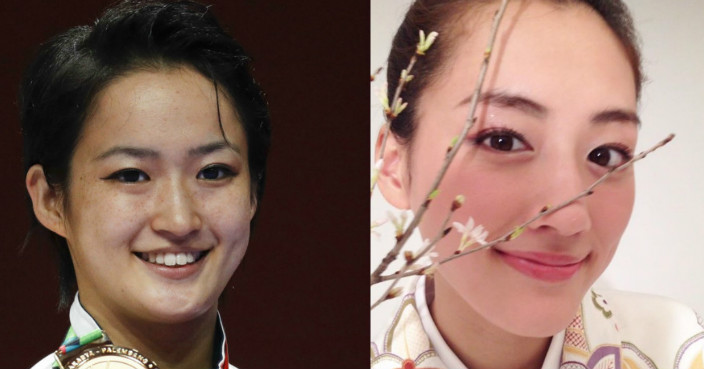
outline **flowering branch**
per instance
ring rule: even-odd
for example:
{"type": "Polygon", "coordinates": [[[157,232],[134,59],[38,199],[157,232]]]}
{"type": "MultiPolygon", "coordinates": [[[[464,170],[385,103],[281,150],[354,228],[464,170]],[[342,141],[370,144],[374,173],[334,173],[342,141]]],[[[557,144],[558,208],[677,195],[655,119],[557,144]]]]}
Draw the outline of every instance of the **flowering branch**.
{"type": "Polygon", "coordinates": [[[617,167],[612,168],[583,191],[572,198],[563,202],[556,206],[552,207],[545,206],[538,214],[501,236],[479,247],[457,253],[441,261],[440,264],[443,264],[460,257],[466,255],[491,247],[497,244],[510,241],[520,236],[527,226],[539,219],[555,212],[585,197],[592,195],[596,187],[608,179],[612,175],[628,168],[638,161],[644,158],[649,154],[670,142],[674,138],[674,134],[670,134],[665,138],[649,149],[642,152],[625,163],[617,167]]]}
{"type": "MultiPolygon", "coordinates": [[[[381,275],[396,258],[414,230],[417,226],[432,200],[437,195],[439,185],[445,174],[451,162],[454,158],[459,149],[460,145],[457,145],[457,140],[453,140],[447,154],[442,166],[433,183],[425,201],[415,213],[414,217],[405,232],[399,237],[397,237],[397,241],[393,248],[387,254],[371,275],[371,284],[377,283],[381,275]]],[[[470,107],[469,113],[459,137],[465,137],[474,123],[474,117],[480,94],[485,78],[500,22],[507,6],[508,0],[502,0],[501,4],[494,17],[487,46],[484,53],[484,57],[480,69],[479,76],[476,83],[470,107]]],[[[387,120],[382,147],[385,143],[388,133],[389,125],[387,120]]],[[[415,63],[414,59],[415,55],[411,61],[415,63]]],[[[383,153],[383,149],[379,151],[383,153]]]]}
{"type": "MultiPolygon", "coordinates": [[[[423,56],[427,50],[431,47],[438,35],[438,32],[431,32],[426,39],[425,31],[419,30],[419,41],[417,45],[415,54],[412,56],[408,65],[401,73],[396,89],[390,106],[386,90],[382,91],[382,95],[381,100],[385,115],[385,121],[383,137],[379,152],[379,156],[376,161],[370,189],[370,195],[373,193],[381,166],[383,162],[383,157],[386,144],[389,133],[391,121],[397,117],[406,107],[407,103],[402,101],[401,94],[406,84],[413,79],[413,75],[410,74],[417,60],[417,56],[423,56]]],[[[376,77],[381,70],[379,67],[371,77],[371,81],[374,81],[376,77]]]]}
{"type": "MultiPolygon", "coordinates": [[[[660,141],[650,148],[642,152],[620,166],[612,168],[583,191],[571,198],[553,207],[546,206],[537,214],[512,230],[489,242],[477,242],[481,246],[462,251],[461,245],[456,253],[438,262],[438,264],[443,264],[456,259],[491,247],[501,243],[512,241],[520,236],[527,226],[541,218],[557,211],[585,197],[592,195],[597,187],[615,173],[622,171],[630,167],[636,162],[641,160],[654,151],[667,144],[674,138],[674,134],[670,134],[664,139],[660,141]]],[[[409,271],[404,271],[390,275],[379,277],[377,283],[382,281],[395,280],[410,276],[424,274],[431,266],[426,266],[420,269],[409,271]]]]}
{"type": "Polygon", "coordinates": [[[381,277],[375,282],[373,279],[371,285],[386,280],[394,280],[387,288],[380,298],[371,305],[371,310],[384,301],[395,296],[392,292],[401,277],[396,277],[401,275],[405,276],[416,275],[429,272],[438,265],[434,264],[420,267],[416,265],[417,261],[429,254],[433,249],[436,243],[447,235],[451,230],[447,225],[454,212],[461,207],[464,202],[464,197],[460,195],[453,202],[451,208],[443,222],[437,235],[431,240],[426,240],[423,247],[415,255],[410,251],[405,251],[406,262],[393,276],[398,278],[381,277]],[[415,269],[409,270],[415,266],[415,269]]]}

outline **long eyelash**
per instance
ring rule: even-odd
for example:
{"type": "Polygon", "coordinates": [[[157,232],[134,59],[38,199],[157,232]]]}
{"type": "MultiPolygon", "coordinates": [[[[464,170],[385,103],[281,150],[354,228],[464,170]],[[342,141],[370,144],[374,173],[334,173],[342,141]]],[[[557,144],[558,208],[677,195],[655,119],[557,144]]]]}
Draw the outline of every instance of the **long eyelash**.
{"type": "MultiPolygon", "coordinates": [[[[129,172],[144,172],[136,168],[126,168],[117,171],[105,177],[104,177],[100,179],[107,180],[116,180],[119,176],[129,172]]],[[[144,175],[148,178],[146,174],[144,175]]]]}
{"type": "Polygon", "coordinates": [[[622,154],[627,161],[632,159],[634,154],[632,149],[625,145],[620,143],[612,143],[602,146],[605,147],[613,149],[617,151],[622,154]]]}
{"type": "Polygon", "coordinates": [[[474,137],[470,137],[470,140],[476,145],[480,145],[485,140],[490,137],[494,135],[505,135],[512,136],[516,138],[525,143],[526,141],[524,136],[518,132],[510,128],[504,127],[491,127],[483,130],[477,133],[474,137]]]}
{"type": "Polygon", "coordinates": [[[230,175],[235,175],[239,173],[229,166],[224,164],[212,164],[207,166],[200,170],[213,169],[219,169],[226,173],[230,175]]]}

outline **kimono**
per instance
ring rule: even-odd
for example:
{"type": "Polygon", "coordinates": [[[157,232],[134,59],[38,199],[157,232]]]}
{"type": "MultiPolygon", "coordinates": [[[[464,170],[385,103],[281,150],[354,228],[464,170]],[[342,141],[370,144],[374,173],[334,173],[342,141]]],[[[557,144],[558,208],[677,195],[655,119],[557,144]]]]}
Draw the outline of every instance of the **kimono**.
{"type": "MultiPolygon", "coordinates": [[[[71,330],[78,336],[83,336],[100,328],[96,321],[92,317],[83,307],[80,302],[79,298],[77,293],[69,312],[69,316],[71,325],[71,330]]],[[[212,369],[238,369],[228,362],[228,354],[227,343],[223,327],[218,314],[215,336],[213,359],[212,369]]],[[[50,354],[32,367],[31,369],[51,369],[54,364],[54,356],[50,354]]]]}
{"type": "MultiPolygon", "coordinates": [[[[701,318],[691,309],[679,303],[660,297],[619,291],[599,292],[591,290],[583,298],[580,309],[566,329],[553,336],[541,369],[704,369],[704,329],[701,318]]],[[[371,343],[371,369],[393,369],[435,368],[462,369],[466,367],[452,351],[442,337],[433,321],[426,301],[425,286],[425,277],[420,277],[415,288],[400,298],[399,306],[388,327],[379,339],[371,343]]]]}

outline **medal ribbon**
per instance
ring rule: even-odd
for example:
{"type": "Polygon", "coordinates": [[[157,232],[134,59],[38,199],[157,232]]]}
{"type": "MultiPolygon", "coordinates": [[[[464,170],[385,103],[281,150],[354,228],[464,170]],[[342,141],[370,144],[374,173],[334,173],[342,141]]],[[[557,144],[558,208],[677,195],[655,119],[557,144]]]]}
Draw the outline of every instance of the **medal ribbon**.
{"type": "MultiPolygon", "coordinates": [[[[83,336],[77,336],[72,327],[70,327],[62,344],[57,351],[64,355],[73,351],[85,345],[93,342],[99,339],[103,338],[107,341],[110,341],[101,329],[94,330],[83,336]]],[[[224,357],[218,369],[229,369],[229,354],[226,339],[223,342],[223,351],[224,357]]],[[[55,361],[51,368],[61,369],[60,362],[55,361]]]]}
{"type": "MultiPolygon", "coordinates": [[[[101,329],[95,330],[83,336],[79,337],[76,335],[72,327],[70,327],[62,344],[57,351],[64,355],[77,349],[85,345],[93,342],[104,337],[107,341],[107,337],[101,329]]],[[[60,363],[55,361],[52,368],[60,368],[60,363]]]]}

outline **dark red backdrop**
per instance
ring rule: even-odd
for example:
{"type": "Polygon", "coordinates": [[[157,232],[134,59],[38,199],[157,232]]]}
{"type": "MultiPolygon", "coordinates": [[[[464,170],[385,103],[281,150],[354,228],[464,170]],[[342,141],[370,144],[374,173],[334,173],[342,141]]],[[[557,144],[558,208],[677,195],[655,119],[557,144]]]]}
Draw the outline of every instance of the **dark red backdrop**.
{"type": "MultiPolygon", "coordinates": [[[[231,361],[242,369],[271,368],[361,368],[368,365],[368,291],[366,282],[368,267],[368,92],[369,11],[367,3],[362,1],[209,0],[216,15],[254,58],[255,74],[268,95],[273,121],[273,141],[266,193],[261,207],[260,222],[244,262],[236,273],[221,311],[228,333],[231,361]]],[[[40,42],[72,26],[91,23],[111,1],[4,1],[0,4],[0,164],[3,175],[0,246],[2,293],[0,347],[0,365],[5,368],[27,368],[60,344],[68,324],[67,313],[57,313],[56,270],[47,252],[34,242],[22,253],[18,252],[28,225],[20,157],[21,148],[16,97],[20,74],[40,42]]]]}

